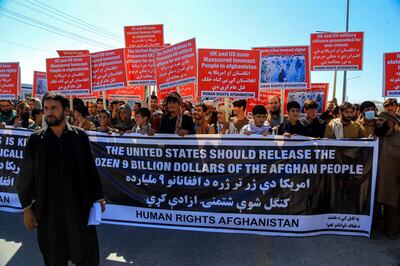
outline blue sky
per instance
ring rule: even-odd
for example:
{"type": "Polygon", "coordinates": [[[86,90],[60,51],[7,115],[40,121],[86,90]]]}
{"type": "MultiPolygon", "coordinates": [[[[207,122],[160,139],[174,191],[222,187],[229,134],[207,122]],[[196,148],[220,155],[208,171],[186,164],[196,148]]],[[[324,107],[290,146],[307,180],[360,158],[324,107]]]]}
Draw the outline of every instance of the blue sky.
{"type": "MultiPolygon", "coordinates": [[[[164,41],[173,44],[196,36],[197,48],[227,48],[248,49],[259,46],[309,45],[310,33],[318,31],[329,31],[336,32],[345,31],[346,0],[289,0],[285,1],[265,0],[249,0],[245,1],[233,0],[199,0],[137,1],[133,0],[59,1],[39,0],[43,3],[120,36],[118,41],[100,36],[56,20],[32,9],[33,8],[50,13],[32,4],[34,0],[0,0],[0,62],[20,62],[22,70],[21,78],[23,83],[32,83],[34,70],[45,71],[45,58],[57,57],[56,49],[88,49],[93,52],[107,49],[74,40],[35,28],[5,17],[5,10],[14,12],[106,44],[111,47],[123,47],[123,25],[164,24],[164,41]],[[39,50],[18,46],[13,43],[26,45],[39,50]]],[[[364,71],[347,72],[347,96],[351,102],[361,102],[369,99],[382,100],[382,78],[383,52],[400,51],[400,0],[350,0],[350,10],[349,31],[365,31],[364,50],[364,71]]],[[[329,82],[332,96],[333,72],[312,72],[311,77],[312,82],[329,82]]],[[[343,74],[339,71],[337,88],[338,92],[337,97],[341,99],[343,80],[343,74]]]]}

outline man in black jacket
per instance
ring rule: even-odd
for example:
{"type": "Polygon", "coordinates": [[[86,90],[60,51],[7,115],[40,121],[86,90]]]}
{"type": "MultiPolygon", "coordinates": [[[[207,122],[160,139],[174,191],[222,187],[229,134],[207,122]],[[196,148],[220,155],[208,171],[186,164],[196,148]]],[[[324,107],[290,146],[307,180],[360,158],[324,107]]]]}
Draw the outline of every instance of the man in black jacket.
{"type": "Polygon", "coordinates": [[[96,201],[100,201],[103,211],[105,207],[105,203],[98,173],[94,162],[88,137],[84,131],[68,124],[66,120],[69,102],[63,95],[50,93],[43,97],[44,114],[48,127],[34,133],[29,137],[23,159],[21,173],[17,185],[18,194],[24,213],[24,224],[30,230],[37,229],[38,244],[44,258],[45,265],[67,265],[68,261],[81,265],[99,265],[99,251],[96,230],[94,226],[87,226],[90,209],[96,201]]]}
{"type": "Polygon", "coordinates": [[[306,113],[306,117],[300,120],[300,121],[304,127],[305,127],[307,132],[306,136],[317,138],[323,138],[324,136],[325,131],[326,123],[318,118],[317,115],[318,105],[316,101],[308,99],[304,103],[304,112],[306,113]]]}

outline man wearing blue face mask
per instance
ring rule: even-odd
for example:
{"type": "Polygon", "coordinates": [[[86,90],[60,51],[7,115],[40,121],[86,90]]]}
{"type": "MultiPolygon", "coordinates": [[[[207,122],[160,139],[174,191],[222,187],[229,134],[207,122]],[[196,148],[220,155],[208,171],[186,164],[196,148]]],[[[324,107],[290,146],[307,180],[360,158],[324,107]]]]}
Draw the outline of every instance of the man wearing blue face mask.
{"type": "Polygon", "coordinates": [[[376,106],[373,102],[369,101],[364,101],[360,106],[360,110],[361,114],[359,120],[357,121],[360,126],[361,130],[361,137],[364,138],[369,138],[373,136],[374,135],[374,131],[376,124],[376,114],[377,110],[376,106]]]}

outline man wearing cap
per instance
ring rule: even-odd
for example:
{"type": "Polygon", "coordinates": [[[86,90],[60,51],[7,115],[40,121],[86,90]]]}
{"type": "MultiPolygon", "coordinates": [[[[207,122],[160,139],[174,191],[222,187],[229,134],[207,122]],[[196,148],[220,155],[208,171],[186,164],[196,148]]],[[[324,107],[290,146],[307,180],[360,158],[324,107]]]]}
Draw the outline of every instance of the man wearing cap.
{"type": "Polygon", "coordinates": [[[357,122],[360,126],[361,130],[361,137],[364,138],[368,138],[373,136],[374,135],[374,131],[376,124],[376,115],[377,109],[374,103],[370,101],[364,101],[360,106],[360,117],[357,122]]]}
{"type": "Polygon", "coordinates": [[[170,134],[177,134],[181,136],[184,136],[188,134],[195,134],[193,121],[191,117],[182,113],[181,106],[181,97],[176,93],[170,93],[165,99],[166,106],[167,112],[161,119],[159,133],[170,134]]]}
{"type": "Polygon", "coordinates": [[[398,106],[398,104],[396,98],[389,98],[385,100],[383,104],[385,111],[394,115],[396,115],[397,110],[398,106]]]}
{"type": "Polygon", "coordinates": [[[397,117],[389,112],[384,111],[379,114],[375,129],[375,134],[379,139],[379,159],[378,166],[377,189],[377,201],[383,205],[384,209],[384,224],[385,234],[391,239],[397,239],[398,237],[400,226],[400,207],[399,203],[400,199],[400,132],[397,128],[399,121],[397,117]]]}

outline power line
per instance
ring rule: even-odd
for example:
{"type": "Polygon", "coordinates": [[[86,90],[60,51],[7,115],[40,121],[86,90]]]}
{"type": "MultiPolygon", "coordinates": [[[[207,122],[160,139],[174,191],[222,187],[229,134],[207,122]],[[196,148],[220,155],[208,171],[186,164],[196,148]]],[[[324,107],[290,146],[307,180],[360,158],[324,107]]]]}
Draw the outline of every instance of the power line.
{"type": "MultiPolygon", "coordinates": [[[[51,32],[58,35],[65,37],[81,42],[91,45],[97,46],[103,48],[105,48],[104,47],[94,44],[91,43],[77,38],[75,38],[65,34],[51,30],[40,26],[36,25],[30,23],[19,19],[5,14],[4,13],[1,15],[6,17],[20,22],[31,26],[37,28],[41,29],[45,31],[51,32]]],[[[1,14],[1,10],[0,12],[1,14]]]]}
{"type": "Polygon", "coordinates": [[[0,42],[2,42],[14,45],[23,47],[39,51],[44,52],[51,54],[55,55],[53,54],[55,53],[48,50],[37,48],[30,46],[14,42],[4,40],[0,39],[0,42]]]}
{"type": "MultiPolygon", "coordinates": [[[[17,4],[25,7],[35,11],[41,14],[43,14],[47,16],[62,22],[68,24],[86,31],[115,41],[121,41],[121,38],[112,37],[106,34],[102,33],[98,31],[96,31],[81,25],[84,25],[81,23],[71,22],[67,20],[61,18],[50,14],[32,7],[19,2],[15,0],[11,0],[17,4]]],[[[41,7],[33,3],[32,4],[41,8],[43,7],[41,7]]]]}
{"type": "Polygon", "coordinates": [[[104,29],[87,22],[83,20],[68,14],[67,13],[62,11],[42,2],[36,0],[35,2],[29,0],[25,0],[25,2],[28,2],[36,6],[63,17],[76,22],[83,24],[87,27],[91,28],[93,30],[99,31],[110,36],[118,38],[121,40],[123,40],[122,36],[116,34],[104,29]]]}
{"type": "Polygon", "coordinates": [[[2,11],[12,15],[16,17],[18,17],[30,22],[40,25],[46,28],[49,28],[55,31],[60,32],[66,35],[72,36],[76,38],[79,38],[86,41],[87,42],[93,44],[95,44],[100,47],[107,48],[116,48],[114,47],[99,41],[89,38],[83,36],[60,28],[40,21],[21,14],[4,8],[0,7],[0,11],[2,11]]]}

